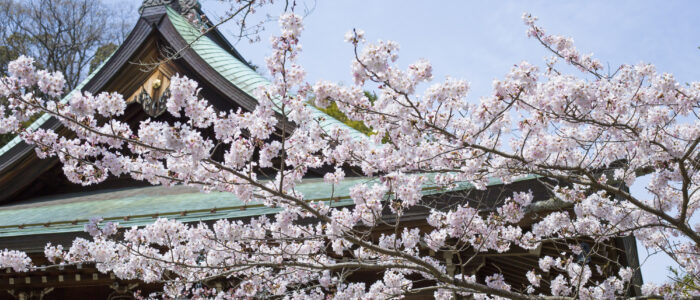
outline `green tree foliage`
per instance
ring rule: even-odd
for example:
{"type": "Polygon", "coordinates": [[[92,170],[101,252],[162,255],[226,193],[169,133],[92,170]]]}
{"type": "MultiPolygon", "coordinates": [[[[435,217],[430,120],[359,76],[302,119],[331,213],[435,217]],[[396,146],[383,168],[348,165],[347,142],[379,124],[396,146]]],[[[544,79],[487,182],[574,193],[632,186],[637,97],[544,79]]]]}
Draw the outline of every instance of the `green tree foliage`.
{"type": "MultiPolygon", "coordinates": [[[[366,135],[372,135],[372,129],[360,121],[352,120],[346,116],[343,112],[341,112],[335,102],[331,102],[331,104],[326,108],[317,108],[332,117],[345,124],[361,132],[366,135]]],[[[365,91],[365,95],[368,97],[371,102],[374,102],[377,98],[376,94],[365,91]]]]}
{"type": "Polygon", "coordinates": [[[116,44],[110,42],[101,46],[97,49],[93,58],[90,62],[89,74],[91,73],[105,61],[118,47],[116,44]]]}
{"type": "Polygon", "coordinates": [[[670,277],[671,281],[677,290],[683,291],[683,295],[690,298],[695,293],[700,290],[700,286],[697,286],[698,278],[693,275],[689,273],[685,273],[672,267],[668,267],[669,271],[673,274],[670,277]]]}

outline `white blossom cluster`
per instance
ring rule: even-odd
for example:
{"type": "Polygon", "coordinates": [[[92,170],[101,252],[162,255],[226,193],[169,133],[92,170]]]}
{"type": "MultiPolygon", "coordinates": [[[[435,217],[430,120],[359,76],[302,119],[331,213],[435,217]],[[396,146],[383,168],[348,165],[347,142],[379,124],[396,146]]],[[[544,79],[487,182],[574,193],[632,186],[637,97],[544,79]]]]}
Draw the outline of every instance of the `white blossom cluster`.
{"type": "MultiPolygon", "coordinates": [[[[400,46],[392,40],[366,44],[363,30],[350,31],[345,38],[356,50],[351,65],[354,85],[345,86],[325,81],[308,84],[298,59],[303,22],[300,16],[288,12],[280,17],[281,35],[272,38],[272,54],[265,60],[273,82],[255,91],[259,103],[253,111],[217,111],[199,95],[198,83],[183,76],[172,77],[167,112],[185,121],[173,123],[150,119],[141,121],[136,131],[119,118],[127,106],[122,96],[114,93],[76,93],[64,102],[57,100],[63,89],[63,75],[35,69],[31,59],[23,56],[9,64],[9,76],[2,79],[0,94],[9,101],[0,107],[1,131],[17,133],[28,143],[33,144],[40,158],[57,157],[70,181],[87,185],[123,174],[158,185],[190,184],[204,191],[229,191],[240,199],[280,209],[274,216],[241,221],[220,220],[211,226],[160,219],[146,227],[121,229],[114,223],[101,225],[97,218],[85,227],[94,239],[77,239],[68,250],[59,245],[47,245],[45,255],[58,264],[95,263],[101,272],[113,272],[118,278],[166,283],[161,297],[193,296],[223,299],[274,296],[304,299],[382,299],[429,292],[439,299],[470,295],[477,299],[543,297],[547,295],[586,299],[613,299],[627,294],[635,270],[617,265],[615,275],[591,261],[599,249],[584,250],[577,240],[586,239],[593,245],[605,245],[631,233],[647,247],[670,253],[697,286],[700,282],[700,226],[697,222],[700,190],[700,82],[681,85],[670,74],[657,73],[652,64],[622,65],[614,75],[601,75],[601,64],[591,56],[579,54],[570,38],[546,34],[528,14],[524,18],[529,34],[554,54],[546,71],[523,61],[493,85],[493,94],[468,102],[468,82],[449,78],[417,94],[417,86],[433,81],[431,64],[422,59],[403,70],[396,65],[400,46]],[[527,288],[508,283],[506,274],[496,273],[481,278],[458,268],[455,272],[443,258],[449,253],[495,254],[518,250],[535,250],[552,242],[564,249],[557,257],[543,256],[532,270],[523,275],[527,288]],[[507,183],[527,174],[540,176],[551,187],[552,199],[536,202],[532,192],[511,193],[490,211],[470,201],[458,201],[446,207],[433,206],[422,193],[430,181],[445,193],[464,183],[482,191],[495,178],[507,183]],[[347,169],[378,180],[350,188],[351,206],[337,207],[330,201],[309,201],[297,188],[310,170],[329,170],[323,181],[331,186],[345,182],[347,169]],[[346,116],[374,130],[367,139],[354,139],[346,128],[322,128],[310,100],[323,108],[333,101],[346,116]],[[44,129],[24,130],[20,125],[36,113],[48,113],[76,134],[72,139],[44,129]],[[639,200],[626,191],[638,175],[651,175],[647,189],[655,196],[639,200]],[[381,274],[371,283],[348,280],[355,270],[381,274]],[[223,280],[232,284],[224,290],[197,287],[204,280],[223,280]],[[422,208],[424,228],[401,220],[422,208]],[[556,69],[557,61],[577,67],[583,74],[566,74],[556,69]],[[370,83],[379,85],[378,99],[371,101],[363,92],[370,83]],[[223,148],[223,159],[215,159],[215,151],[223,148]],[[266,172],[268,181],[257,177],[266,172]]],[[[24,253],[7,250],[0,252],[0,266],[25,271],[35,268],[24,253]]],[[[644,285],[644,293],[669,297],[699,294],[670,283],[663,286],[644,285]]]]}

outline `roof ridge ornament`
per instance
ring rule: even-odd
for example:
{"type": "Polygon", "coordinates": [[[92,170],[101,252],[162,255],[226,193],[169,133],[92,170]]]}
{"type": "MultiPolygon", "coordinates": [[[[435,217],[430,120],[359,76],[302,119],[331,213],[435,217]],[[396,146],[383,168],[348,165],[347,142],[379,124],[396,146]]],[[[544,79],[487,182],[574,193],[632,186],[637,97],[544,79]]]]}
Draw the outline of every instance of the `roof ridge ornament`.
{"type": "Polygon", "coordinates": [[[196,14],[200,6],[198,0],[143,0],[142,4],[139,8],[139,13],[142,14],[144,9],[150,7],[165,6],[169,6],[174,9],[179,13],[184,16],[191,14],[196,14]]]}

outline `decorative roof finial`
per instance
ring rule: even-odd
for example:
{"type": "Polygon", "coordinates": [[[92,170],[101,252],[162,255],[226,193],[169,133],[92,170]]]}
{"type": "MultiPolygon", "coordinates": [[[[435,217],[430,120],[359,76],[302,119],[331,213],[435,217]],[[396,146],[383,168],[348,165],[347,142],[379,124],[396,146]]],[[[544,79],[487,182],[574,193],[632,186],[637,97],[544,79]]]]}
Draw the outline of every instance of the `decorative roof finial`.
{"type": "Polygon", "coordinates": [[[192,13],[196,13],[196,12],[200,5],[198,0],[143,0],[142,4],[139,9],[140,14],[143,12],[144,8],[151,7],[167,5],[178,11],[181,15],[186,16],[192,13]]]}

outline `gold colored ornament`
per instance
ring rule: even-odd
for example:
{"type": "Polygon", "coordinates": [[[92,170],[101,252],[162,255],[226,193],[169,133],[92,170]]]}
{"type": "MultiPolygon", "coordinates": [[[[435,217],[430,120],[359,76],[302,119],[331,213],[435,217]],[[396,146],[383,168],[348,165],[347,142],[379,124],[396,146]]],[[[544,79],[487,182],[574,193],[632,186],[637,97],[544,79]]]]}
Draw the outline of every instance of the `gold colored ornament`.
{"type": "Polygon", "coordinates": [[[157,89],[160,88],[161,84],[161,80],[159,79],[155,79],[153,82],[152,87],[153,89],[157,89]]]}

